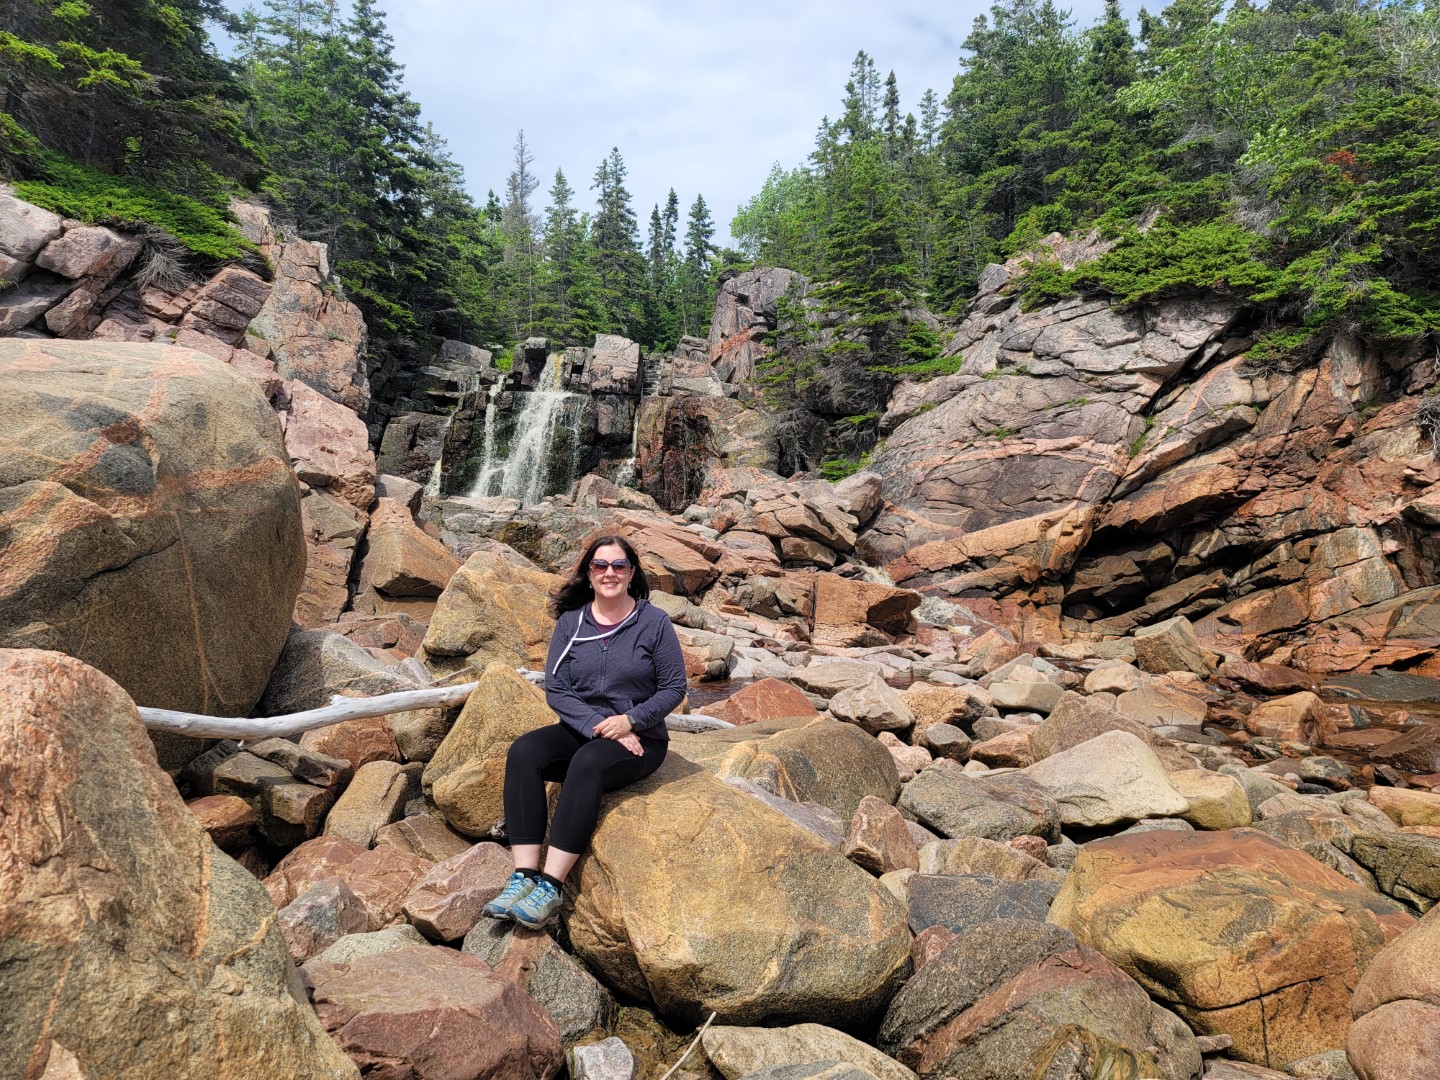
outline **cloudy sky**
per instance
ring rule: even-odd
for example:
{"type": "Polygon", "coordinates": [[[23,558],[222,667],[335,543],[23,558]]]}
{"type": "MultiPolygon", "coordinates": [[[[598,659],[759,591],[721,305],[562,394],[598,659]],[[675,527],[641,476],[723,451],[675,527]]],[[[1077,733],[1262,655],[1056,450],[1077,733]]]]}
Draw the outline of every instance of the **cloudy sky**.
{"type": "MultiPolygon", "coordinates": [[[[522,128],[532,149],[542,203],[558,166],[589,209],[594,169],[612,146],[620,147],[643,233],[652,207],[674,186],[684,215],[697,193],[704,194],[723,242],[736,207],[757,192],[774,161],[790,167],[804,163],[822,115],[836,115],[852,61],[860,48],[872,55],[881,74],[895,70],[904,111],[913,111],[927,86],[943,99],[957,70],[962,42],[989,0],[940,1],[784,0],[757,8],[680,0],[564,0],[508,5],[470,0],[389,0],[385,5],[398,59],[406,65],[406,85],[465,169],[469,187],[480,200],[491,187],[503,195],[516,133],[522,128]]],[[[1089,26],[1103,9],[1103,0],[1077,0],[1071,9],[1078,27],[1089,26]]],[[[1139,0],[1126,0],[1125,9],[1133,14],[1139,0]]]]}

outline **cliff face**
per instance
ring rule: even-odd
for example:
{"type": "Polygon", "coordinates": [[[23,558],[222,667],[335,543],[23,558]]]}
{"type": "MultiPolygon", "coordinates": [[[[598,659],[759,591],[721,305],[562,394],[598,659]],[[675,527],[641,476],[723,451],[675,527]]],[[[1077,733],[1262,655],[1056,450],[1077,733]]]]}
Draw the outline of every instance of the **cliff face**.
{"type": "Polygon", "coordinates": [[[1373,345],[1341,334],[1316,362],[1298,371],[1252,363],[1244,308],[1223,296],[1173,300],[1120,314],[1101,301],[1075,299],[1027,313],[1003,291],[1014,269],[994,267],[946,349],[965,358],[958,374],[898,388],[881,426],[889,436],[873,467],[883,479],[884,508],[857,548],[900,584],[940,596],[983,616],[1022,624],[1036,640],[1058,640],[1062,633],[1124,634],[1138,626],[1183,613],[1212,645],[1322,671],[1423,663],[1440,645],[1435,566],[1440,550],[1440,471],[1420,411],[1439,373],[1433,349],[1373,345]]]}

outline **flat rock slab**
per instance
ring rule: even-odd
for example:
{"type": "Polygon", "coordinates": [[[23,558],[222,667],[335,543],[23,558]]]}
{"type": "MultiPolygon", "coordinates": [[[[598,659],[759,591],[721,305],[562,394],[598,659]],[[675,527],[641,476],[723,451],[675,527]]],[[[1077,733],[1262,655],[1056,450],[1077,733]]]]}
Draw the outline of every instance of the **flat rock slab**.
{"type": "Polygon", "coordinates": [[[747,685],[728,698],[696,710],[700,714],[720,718],[738,726],[774,719],[818,716],[818,711],[801,690],[779,679],[766,678],[747,685]]]}
{"type": "Polygon", "coordinates": [[[727,1078],[747,1077],[762,1070],[809,1065],[824,1061],[842,1061],[858,1067],[878,1080],[915,1080],[915,1073],[878,1050],[843,1032],[817,1024],[800,1024],[788,1027],[772,1028],[713,1026],[702,1036],[702,1045],[711,1062],[727,1078]]]}
{"type": "Polygon", "coordinates": [[[671,751],[722,779],[740,777],[793,802],[812,802],[827,807],[845,821],[851,821],[862,799],[868,796],[893,804],[901,788],[892,756],[880,743],[853,725],[818,717],[811,719],[787,719],[759,722],[738,728],[695,734],[672,734],[671,751]]]}
{"type": "Polygon", "coordinates": [[[1053,843],[1060,836],[1060,817],[1058,804],[1045,790],[1024,775],[1012,774],[983,779],[969,776],[951,763],[939,763],[925,769],[904,787],[897,804],[903,813],[943,836],[951,838],[978,836],[1005,842],[1022,835],[1038,835],[1053,843]]]}
{"type": "Polygon", "coordinates": [[[1069,749],[1054,754],[1026,768],[1023,773],[1055,799],[1063,824],[1090,827],[1183,814],[1189,809],[1189,801],[1171,785],[1161,761],[1140,738],[1126,731],[1109,731],[1069,749]]]}

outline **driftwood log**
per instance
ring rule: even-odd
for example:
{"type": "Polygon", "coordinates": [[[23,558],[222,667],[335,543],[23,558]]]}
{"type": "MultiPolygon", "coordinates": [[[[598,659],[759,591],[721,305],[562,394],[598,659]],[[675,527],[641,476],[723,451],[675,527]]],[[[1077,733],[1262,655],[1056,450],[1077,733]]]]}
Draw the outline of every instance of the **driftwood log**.
{"type": "MultiPolygon", "coordinates": [[[[251,741],[274,737],[286,737],[345,721],[424,709],[448,707],[464,703],[479,683],[469,682],[448,686],[427,688],[361,698],[335,695],[327,706],[301,712],[264,718],[218,717],[145,707],[137,708],[141,719],[147,729],[202,738],[222,738],[251,741]]],[[[673,714],[666,720],[670,730],[695,732],[735,726],[726,721],[706,716],[673,714]]]]}
{"type": "Polygon", "coordinates": [[[463,703],[479,683],[470,682],[447,686],[413,690],[362,698],[335,695],[327,706],[301,712],[265,718],[217,717],[144,707],[137,709],[147,729],[204,738],[224,738],[251,741],[274,737],[287,737],[340,722],[423,709],[447,707],[463,703]]]}

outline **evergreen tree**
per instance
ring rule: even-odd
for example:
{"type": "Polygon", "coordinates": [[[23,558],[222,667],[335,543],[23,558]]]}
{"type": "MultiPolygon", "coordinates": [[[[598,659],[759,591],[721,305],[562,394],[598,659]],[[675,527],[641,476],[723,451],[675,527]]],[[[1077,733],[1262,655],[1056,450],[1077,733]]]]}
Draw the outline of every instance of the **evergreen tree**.
{"type": "Polygon", "coordinates": [[[893,162],[901,153],[901,123],[899,111],[900,102],[897,81],[893,70],[888,73],[885,85],[883,104],[882,132],[884,139],[887,158],[893,162]]]}
{"type": "Polygon", "coordinates": [[[839,130],[852,142],[864,141],[875,134],[877,126],[877,111],[881,104],[879,79],[873,59],[862,49],[852,63],[851,76],[847,84],[839,130]]]}
{"type": "Polygon", "coordinates": [[[680,329],[682,334],[703,336],[714,299],[710,282],[711,257],[714,252],[713,239],[715,228],[703,196],[698,194],[688,213],[680,289],[680,329]]]}
{"type": "Polygon", "coordinates": [[[531,207],[530,198],[540,183],[530,170],[534,159],[521,129],[517,134],[513,149],[513,168],[507,179],[507,195],[501,216],[501,226],[505,239],[505,252],[515,290],[512,302],[514,318],[510,336],[518,340],[531,336],[535,332],[537,315],[537,274],[540,255],[537,243],[538,220],[531,207]]]}
{"type": "Polygon", "coordinates": [[[618,148],[612,148],[610,155],[597,166],[592,189],[597,191],[597,209],[591,225],[592,260],[599,289],[599,301],[607,330],[629,336],[638,336],[644,325],[643,304],[645,265],[639,246],[637,220],[625,182],[627,170],[618,148]]]}
{"type": "Polygon", "coordinates": [[[543,240],[545,259],[540,269],[541,277],[538,308],[541,331],[557,342],[568,345],[588,345],[599,327],[603,326],[604,317],[598,306],[598,286],[593,276],[587,222],[573,205],[574,193],[562,171],[557,169],[549,194],[551,203],[545,213],[543,240]]]}
{"type": "Polygon", "coordinates": [[[205,31],[207,21],[233,27],[235,20],[219,0],[70,0],[66,2],[12,2],[0,13],[0,163],[11,177],[45,172],[32,143],[105,173],[138,177],[182,193],[215,199],[230,179],[256,184],[261,176],[255,148],[240,125],[243,95],[230,64],[218,55],[205,31]]]}
{"type": "Polygon", "coordinates": [[[646,253],[647,267],[645,302],[645,338],[648,343],[661,348],[672,347],[682,335],[681,323],[680,266],[675,246],[678,217],[678,197],[672,187],[668,193],[664,211],[657,205],[652,210],[646,253]]]}
{"type": "Polygon", "coordinates": [[[679,204],[677,195],[673,186],[668,193],[664,211],[662,217],[662,244],[666,251],[673,253],[678,237],[679,204]]]}
{"type": "Polygon", "coordinates": [[[919,132],[921,149],[926,152],[934,150],[938,141],[940,130],[939,101],[933,90],[927,88],[921,99],[920,107],[921,111],[919,132]]]}
{"type": "Polygon", "coordinates": [[[918,283],[904,236],[902,191],[895,174],[876,145],[869,143],[854,147],[833,191],[826,261],[836,280],[817,291],[829,310],[841,316],[841,330],[831,354],[838,359],[853,359],[868,368],[905,363],[910,319],[906,310],[914,306],[918,283]]]}

